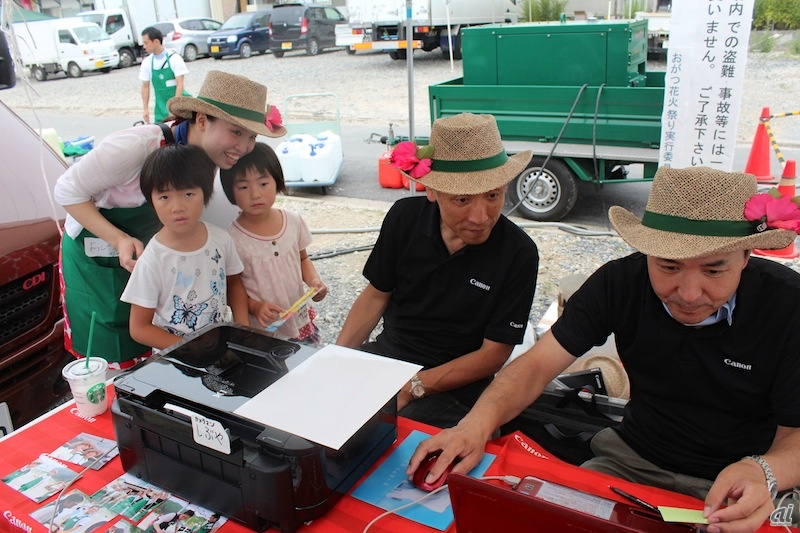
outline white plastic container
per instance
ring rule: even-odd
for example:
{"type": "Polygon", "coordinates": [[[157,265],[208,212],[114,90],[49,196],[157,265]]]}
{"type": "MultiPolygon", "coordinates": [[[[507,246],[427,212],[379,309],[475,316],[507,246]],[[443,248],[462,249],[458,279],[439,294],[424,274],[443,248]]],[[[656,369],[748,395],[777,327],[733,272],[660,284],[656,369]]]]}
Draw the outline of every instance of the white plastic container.
{"type": "Polygon", "coordinates": [[[314,137],[307,134],[295,134],[280,143],[276,149],[276,153],[278,157],[282,167],[285,182],[292,182],[301,181],[301,160],[303,156],[308,150],[307,146],[315,141],[314,137]]]}
{"type": "Polygon", "coordinates": [[[326,183],[332,181],[337,174],[343,160],[341,142],[341,137],[330,131],[326,131],[319,134],[308,147],[301,160],[301,176],[303,182],[321,182],[326,183]]]}

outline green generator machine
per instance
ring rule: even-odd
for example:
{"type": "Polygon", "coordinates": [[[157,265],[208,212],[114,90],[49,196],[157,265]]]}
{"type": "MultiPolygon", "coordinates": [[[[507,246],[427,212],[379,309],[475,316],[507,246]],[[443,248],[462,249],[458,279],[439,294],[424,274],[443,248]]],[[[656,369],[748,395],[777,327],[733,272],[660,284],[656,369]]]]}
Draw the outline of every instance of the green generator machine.
{"type": "Polygon", "coordinates": [[[577,180],[590,181],[603,184],[653,180],[658,162],[664,92],[664,72],[647,72],[647,20],[536,23],[512,25],[489,25],[464,29],[462,39],[463,77],[429,87],[431,120],[464,112],[491,114],[495,117],[507,150],[511,153],[529,149],[535,153],[531,165],[510,185],[509,194],[521,215],[534,220],[547,221],[559,220],[568,214],[577,200],[577,180]],[[628,165],[642,165],[641,178],[628,178],[628,165]]]}

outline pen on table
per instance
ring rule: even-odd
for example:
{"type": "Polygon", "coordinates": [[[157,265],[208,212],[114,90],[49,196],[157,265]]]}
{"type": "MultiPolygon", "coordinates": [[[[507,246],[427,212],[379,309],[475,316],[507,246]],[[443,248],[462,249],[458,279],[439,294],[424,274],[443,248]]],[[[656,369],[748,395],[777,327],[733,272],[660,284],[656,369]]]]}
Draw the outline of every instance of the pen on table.
{"type": "Polygon", "coordinates": [[[645,501],[616,487],[610,486],[609,487],[610,490],[628,500],[644,508],[659,514],[661,514],[656,506],[645,501]]]}

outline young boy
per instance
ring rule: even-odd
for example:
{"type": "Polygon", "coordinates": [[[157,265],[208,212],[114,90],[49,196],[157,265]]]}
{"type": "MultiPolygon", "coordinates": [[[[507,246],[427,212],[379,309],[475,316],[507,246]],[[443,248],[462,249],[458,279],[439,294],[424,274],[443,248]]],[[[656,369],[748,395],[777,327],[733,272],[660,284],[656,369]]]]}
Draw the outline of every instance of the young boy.
{"type": "Polygon", "coordinates": [[[185,335],[194,333],[212,324],[232,320],[247,325],[247,296],[240,277],[243,267],[232,240],[224,230],[202,222],[200,218],[212,194],[216,167],[202,149],[189,145],[169,145],[156,150],[147,157],[141,172],[140,185],[143,195],[153,207],[163,227],[151,240],[138,260],[120,300],[131,304],[130,335],[138,342],[162,350],[177,342],[185,335]]]}

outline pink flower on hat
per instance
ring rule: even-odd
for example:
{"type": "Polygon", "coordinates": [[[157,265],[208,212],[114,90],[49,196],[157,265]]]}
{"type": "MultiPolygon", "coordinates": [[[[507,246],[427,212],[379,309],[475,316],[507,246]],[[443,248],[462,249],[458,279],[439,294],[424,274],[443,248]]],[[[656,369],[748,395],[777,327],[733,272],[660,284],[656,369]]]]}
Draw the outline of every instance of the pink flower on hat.
{"type": "MultiPolygon", "coordinates": [[[[768,192],[755,195],[745,203],[744,215],[746,219],[753,222],[760,221],[764,224],[766,228],[790,230],[800,234],[800,208],[796,202],[799,198],[790,198],[781,196],[777,189],[773,188],[768,192]]],[[[758,231],[763,231],[760,227],[758,231]]]]}
{"type": "Polygon", "coordinates": [[[410,141],[406,141],[398,144],[394,149],[390,157],[390,161],[394,167],[406,172],[409,176],[416,179],[424,177],[430,172],[432,162],[429,156],[433,154],[433,148],[428,146],[418,149],[416,145],[410,141]]]}
{"type": "Polygon", "coordinates": [[[273,105],[267,105],[267,112],[265,116],[265,125],[269,130],[271,132],[275,132],[276,129],[283,127],[282,118],[281,114],[277,107],[273,105]]]}

